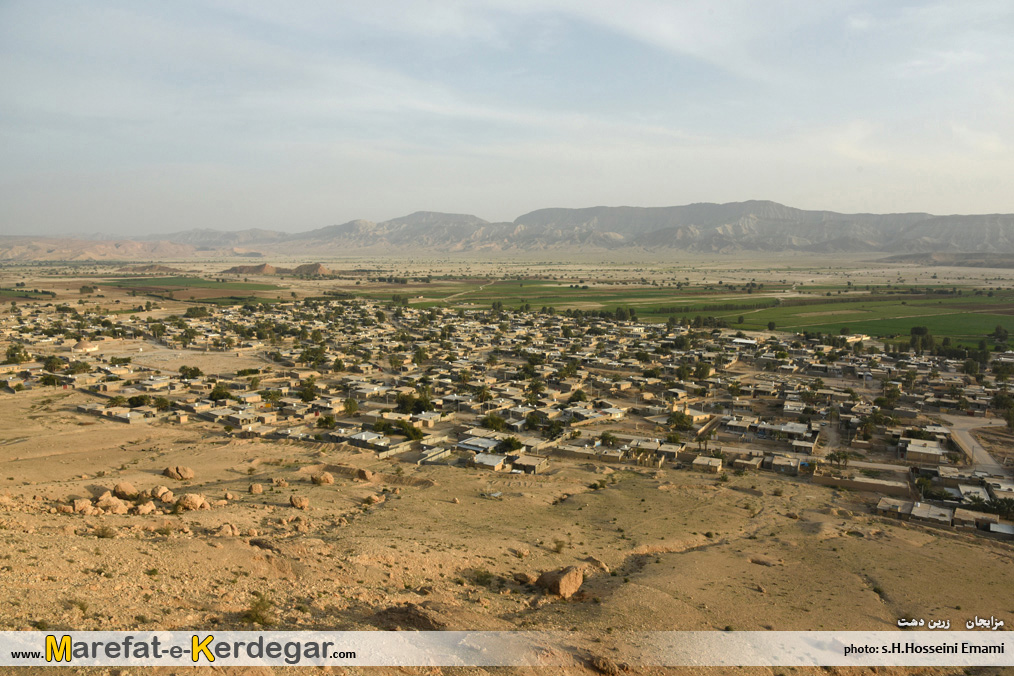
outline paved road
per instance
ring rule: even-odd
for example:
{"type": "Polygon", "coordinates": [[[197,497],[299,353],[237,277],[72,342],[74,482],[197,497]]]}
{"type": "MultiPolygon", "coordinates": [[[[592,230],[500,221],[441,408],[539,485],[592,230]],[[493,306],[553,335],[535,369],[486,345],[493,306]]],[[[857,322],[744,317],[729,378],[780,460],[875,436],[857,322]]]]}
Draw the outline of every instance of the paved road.
{"type": "Polygon", "coordinates": [[[1005,425],[1004,421],[996,419],[986,419],[968,416],[943,414],[939,415],[949,426],[954,437],[963,445],[971,451],[973,467],[977,470],[1010,477],[1014,475],[1010,468],[1006,468],[999,464],[974,438],[969,431],[973,429],[996,425],[1005,425]]]}

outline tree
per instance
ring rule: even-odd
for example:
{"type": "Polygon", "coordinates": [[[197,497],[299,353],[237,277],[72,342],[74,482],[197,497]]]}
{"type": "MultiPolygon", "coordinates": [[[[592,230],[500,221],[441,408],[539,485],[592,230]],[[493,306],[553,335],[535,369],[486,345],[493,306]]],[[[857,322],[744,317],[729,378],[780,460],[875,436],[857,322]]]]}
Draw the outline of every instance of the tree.
{"type": "Polygon", "coordinates": [[[182,378],[189,380],[193,380],[201,377],[204,375],[201,369],[197,367],[193,367],[184,365],[179,368],[179,372],[182,378]]]}
{"type": "Polygon", "coordinates": [[[604,445],[612,447],[618,442],[618,438],[613,434],[607,431],[602,433],[599,437],[599,441],[604,445]]]}
{"type": "Polygon", "coordinates": [[[13,343],[7,347],[6,354],[6,359],[5,363],[12,364],[22,364],[30,359],[29,355],[24,345],[19,343],[13,343]]]}
{"type": "Polygon", "coordinates": [[[66,370],[69,373],[73,375],[87,373],[91,372],[92,368],[88,363],[81,361],[75,361],[70,364],[66,370]]]}
{"type": "Polygon", "coordinates": [[[587,394],[581,389],[576,389],[571,395],[568,399],[568,403],[586,402],[588,399],[587,394]]]}
{"type": "Polygon", "coordinates": [[[344,413],[349,416],[355,415],[359,410],[359,406],[357,400],[351,397],[349,397],[344,400],[343,405],[344,413]]]}
{"type": "Polygon", "coordinates": [[[325,415],[318,418],[317,423],[317,427],[324,429],[334,429],[336,425],[335,418],[331,415],[325,415]]]}
{"type": "Polygon", "coordinates": [[[172,402],[168,398],[164,397],[156,397],[153,402],[153,406],[159,411],[165,411],[171,408],[172,402]]]}
{"type": "Polygon", "coordinates": [[[501,416],[491,413],[481,418],[480,423],[482,426],[494,431],[501,432],[506,429],[506,421],[501,416]]]}
{"type": "Polygon", "coordinates": [[[181,344],[184,348],[192,344],[198,335],[196,330],[190,327],[185,328],[180,335],[180,340],[181,344]]]}
{"type": "Polygon", "coordinates": [[[44,386],[56,386],[60,383],[57,377],[51,374],[44,374],[40,379],[40,384],[44,386]]]}
{"type": "Polygon", "coordinates": [[[776,323],[773,321],[769,321],[767,325],[768,330],[773,332],[776,328],[776,323]]]}
{"type": "Polygon", "coordinates": [[[315,376],[309,376],[303,383],[303,385],[299,392],[300,399],[304,402],[310,402],[317,398],[318,394],[318,389],[316,385],[316,380],[315,376]]]}
{"type": "Polygon", "coordinates": [[[510,453],[521,449],[524,445],[515,437],[511,436],[501,440],[495,447],[495,450],[499,453],[510,453]]]}
{"type": "Polygon", "coordinates": [[[690,431],[693,427],[693,420],[691,416],[679,411],[675,411],[668,416],[667,423],[671,429],[679,431],[690,431]]]}
{"type": "Polygon", "coordinates": [[[231,399],[232,397],[231,393],[224,383],[218,382],[208,396],[215,402],[223,400],[231,399]]]}
{"type": "Polygon", "coordinates": [[[710,376],[712,367],[708,362],[700,361],[695,364],[693,377],[697,380],[704,380],[710,376]]]}
{"type": "Polygon", "coordinates": [[[50,356],[45,361],[43,365],[44,370],[53,373],[58,372],[64,368],[64,361],[55,356],[50,356]]]}
{"type": "Polygon", "coordinates": [[[126,397],[119,395],[112,397],[107,401],[106,408],[117,407],[127,406],[127,401],[126,397]]]}

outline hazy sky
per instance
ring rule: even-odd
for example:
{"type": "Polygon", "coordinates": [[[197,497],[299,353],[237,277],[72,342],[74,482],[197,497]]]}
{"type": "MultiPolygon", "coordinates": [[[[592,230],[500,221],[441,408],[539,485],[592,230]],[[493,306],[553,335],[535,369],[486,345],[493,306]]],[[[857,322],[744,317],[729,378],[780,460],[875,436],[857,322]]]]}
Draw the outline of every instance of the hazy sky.
{"type": "Polygon", "coordinates": [[[734,1],[464,0],[460,2],[222,1],[189,2],[0,0],[0,233],[143,233],[203,227],[303,230],[360,218],[378,221],[421,210],[473,213],[489,220],[511,220],[533,208],[605,205],[655,206],[768,199],[799,207],[845,211],[1014,212],[1014,2],[828,2],[809,0],[734,1]]]}

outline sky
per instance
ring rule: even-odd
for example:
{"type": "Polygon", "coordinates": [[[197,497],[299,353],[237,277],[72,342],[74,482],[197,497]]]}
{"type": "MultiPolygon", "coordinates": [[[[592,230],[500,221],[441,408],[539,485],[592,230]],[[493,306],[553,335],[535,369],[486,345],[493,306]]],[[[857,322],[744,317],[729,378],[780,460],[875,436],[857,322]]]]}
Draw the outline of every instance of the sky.
{"type": "Polygon", "coordinates": [[[381,221],[421,210],[474,214],[491,221],[509,221],[540,207],[657,206],[766,199],[801,208],[849,212],[1014,213],[1014,4],[1006,0],[953,2],[757,0],[542,0],[384,1],[175,0],[171,2],[0,0],[0,234],[148,234],[196,228],[306,230],[360,218],[381,221]]]}

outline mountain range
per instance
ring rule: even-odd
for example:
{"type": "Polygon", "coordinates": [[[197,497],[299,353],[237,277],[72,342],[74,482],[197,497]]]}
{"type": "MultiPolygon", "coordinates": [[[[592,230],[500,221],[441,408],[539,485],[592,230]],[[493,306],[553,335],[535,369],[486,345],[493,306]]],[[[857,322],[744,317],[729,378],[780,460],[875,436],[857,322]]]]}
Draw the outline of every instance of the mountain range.
{"type": "Polygon", "coordinates": [[[0,260],[123,260],[184,258],[194,256],[338,256],[393,253],[604,252],[623,249],[646,251],[682,251],[701,254],[730,254],[751,252],[875,253],[904,254],[939,252],[956,253],[1014,253],[1014,214],[936,216],[928,213],[852,214],[797,209],[766,200],[722,204],[702,203],[672,207],[606,207],[542,209],[525,214],[510,222],[490,222],[473,215],[421,212],[382,222],[357,220],[298,233],[259,229],[232,231],[199,229],[124,239],[0,237],[0,260]]]}

